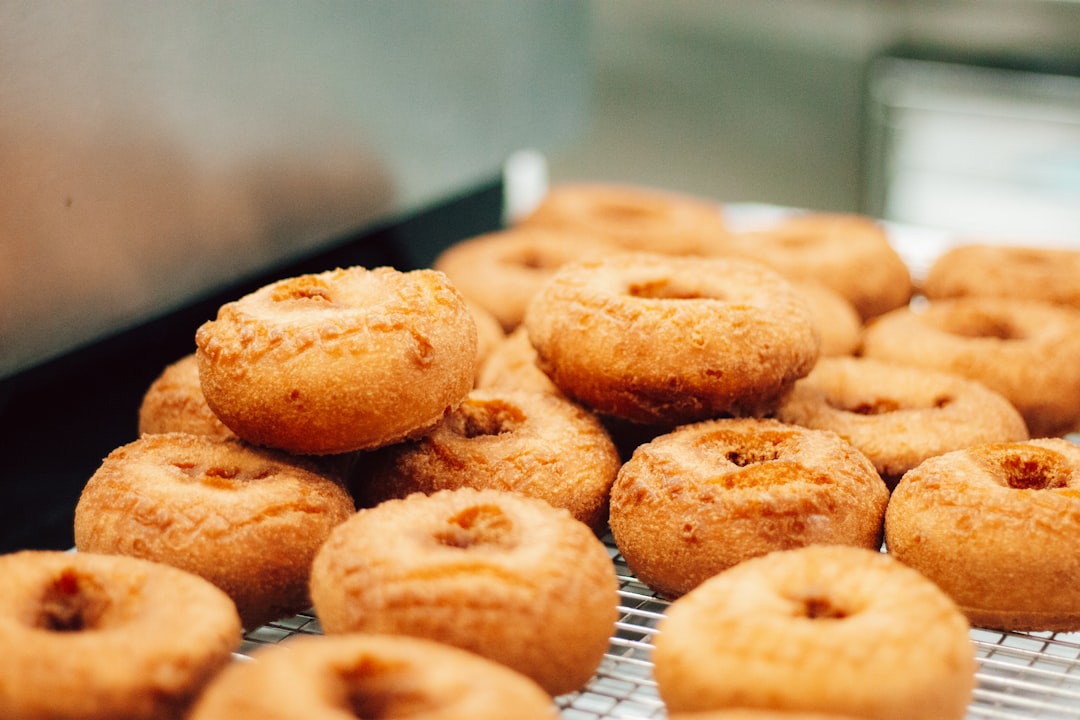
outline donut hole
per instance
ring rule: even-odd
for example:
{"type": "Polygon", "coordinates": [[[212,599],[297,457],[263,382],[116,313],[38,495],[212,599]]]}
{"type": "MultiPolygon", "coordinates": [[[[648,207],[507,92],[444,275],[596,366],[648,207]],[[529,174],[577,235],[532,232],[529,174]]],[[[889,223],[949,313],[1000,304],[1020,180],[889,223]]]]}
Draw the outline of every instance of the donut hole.
{"type": "Polygon", "coordinates": [[[653,220],[660,214],[654,206],[643,200],[636,200],[632,202],[624,202],[614,199],[609,199],[602,201],[596,202],[591,209],[591,213],[595,219],[601,222],[620,225],[626,223],[639,223],[653,220]]]}
{"type": "Polygon", "coordinates": [[[246,482],[262,479],[270,476],[273,472],[270,468],[244,469],[239,466],[225,463],[217,463],[205,465],[189,461],[177,461],[172,463],[173,467],[180,471],[183,477],[208,487],[230,490],[236,489],[246,482]]]}
{"type": "Polygon", "coordinates": [[[409,680],[409,668],[404,664],[363,655],[356,663],[341,669],[339,679],[346,688],[345,707],[354,717],[369,720],[378,720],[395,717],[411,717],[433,711],[430,695],[409,680]]]}
{"type": "Polygon", "coordinates": [[[451,548],[464,549],[478,548],[507,549],[515,545],[514,531],[515,527],[514,523],[498,506],[486,504],[470,506],[447,519],[446,525],[434,534],[435,541],[440,545],[451,548]]]}
{"type": "Polygon", "coordinates": [[[674,300],[719,299],[724,299],[714,295],[706,296],[696,287],[690,287],[672,278],[657,279],[630,283],[627,288],[627,294],[633,297],[647,299],[674,300]]]}
{"type": "Polygon", "coordinates": [[[520,407],[504,400],[493,399],[484,401],[468,400],[459,407],[458,411],[447,419],[448,426],[455,434],[470,439],[485,436],[495,436],[515,432],[526,422],[526,415],[520,407]]]}
{"type": "Polygon", "coordinates": [[[314,278],[308,278],[300,277],[279,283],[271,295],[271,299],[276,302],[299,301],[308,301],[328,304],[333,302],[329,287],[324,283],[314,278]]]}
{"type": "Polygon", "coordinates": [[[1035,490],[1058,489],[1068,487],[1071,474],[1070,468],[1054,453],[1037,448],[1011,448],[1001,452],[996,462],[1001,470],[1004,483],[1008,488],[1026,490],[1035,490]]]}
{"type": "Polygon", "coordinates": [[[37,606],[37,613],[32,623],[34,627],[45,631],[62,633],[94,630],[104,626],[110,604],[107,596],[99,584],[69,568],[63,570],[49,582],[42,595],[37,606]]]}
{"type": "Polygon", "coordinates": [[[924,404],[904,403],[898,399],[889,397],[878,397],[851,403],[842,403],[831,398],[826,401],[833,408],[860,415],[867,416],[883,415],[903,410],[924,409],[942,409],[954,402],[954,398],[947,395],[933,397],[929,402],[924,404]]]}
{"type": "Polygon", "coordinates": [[[944,320],[944,328],[947,332],[961,337],[1006,340],[1021,340],[1027,337],[1026,333],[1008,318],[997,315],[980,312],[967,312],[953,314],[944,320]]]}
{"type": "Polygon", "coordinates": [[[797,615],[812,620],[842,620],[854,614],[848,609],[837,603],[831,598],[825,596],[811,595],[795,599],[797,615]]]}
{"type": "Polygon", "coordinates": [[[548,253],[536,248],[523,248],[519,253],[508,258],[504,263],[527,270],[546,271],[552,271],[556,270],[566,263],[566,258],[548,253]]]}

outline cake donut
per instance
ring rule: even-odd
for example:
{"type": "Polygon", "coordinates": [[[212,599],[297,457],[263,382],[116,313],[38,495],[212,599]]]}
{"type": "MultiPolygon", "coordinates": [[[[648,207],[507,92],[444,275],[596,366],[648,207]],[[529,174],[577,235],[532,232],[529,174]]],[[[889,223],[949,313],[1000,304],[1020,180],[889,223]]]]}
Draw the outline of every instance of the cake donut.
{"type": "Polygon", "coordinates": [[[969,296],[1007,297],[1053,303],[1080,309],[1080,251],[1067,249],[1016,246],[970,243],[956,246],[946,251],[931,264],[922,286],[923,293],[932,300],[969,296]]]}
{"type": "Polygon", "coordinates": [[[480,389],[514,390],[563,396],[562,392],[537,365],[537,355],[524,326],[519,326],[490,352],[478,372],[476,387],[480,389]]]}
{"type": "Polygon", "coordinates": [[[1000,394],[977,382],[952,373],[864,358],[836,357],[821,359],[809,375],[799,381],[777,411],[776,418],[787,423],[835,432],[866,455],[889,486],[893,487],[903,474],[929,457],[985,442],[1028,440],[1028,431],[1023,419],[1014,406],[1000,394]]]}
{"type": "Polygon", "coordinates": [[[42,718],[142,720],[181,719],[204,687],[228,662],[241,640],[241,625],[232,601],[220,590],[201,578],[174,568],[133,558],[77,553],[30,550],[0,556],[0,648],[0,716],[7,718],[42,718]]]}
{"type": "Polygon", "coordinates": [[[888,490],[868,459],[834,433],[786,425],[772,419],[721,419],[683,426],[638,447],[619,472],[611,493],[610,527],[616,545],[638,579],[662,595],[677,598],[710,577],[749,558],[778,550],[822,543],[880,548],[888,490]]]}
{"type": "Polygon", "coordinates": [[[553,696],[580,689],[598,668],[615,628],[619,598],[615,570],[604,545],[586,525],[541,500],[501,491],[463,488],[387,501],[374,508],[362,510],[334,530],[315,558],[311,576],[311,595],[324,631],[330,634],[360,632],[398,634],[422,637],[465,649],[509,666],[531,678],[553,696]]]}
{"type": "Polygon", "coordinates": [[[477,344],[476,373],[478,373],[490,354],[502,343],[506,335],[500,323],[494,315],[486,309],[471,300],[465,299],[466,306],[476,325],[477,333],[477,344]]]}
{"type": "Polygon", "coordinates": [[[905,305],[912,296],[913,282],[907,266],[890,243],[884,227],[874,219],[856,214],[803,212],[789,215],[766,227],[731,235],[721,253],[751,258],[776,270],[786,277],[797,280],[815,280],[824,284],[848,300],[864,320],[905,305]]]}
{"type": "Polygon", "coordinates": [[[708,253],[726,238],[729,232],[726,225],[722,206],[715,202],[687,194],[631,184],[569,182],[553,185],[533,210],[518,222],[517,226],[535,227],[540,226],[557,230],[585,233],[606,239],[623,249],[681,255],[708,253]]]}
{"type": "Polygon", "coordinates": [[[563,393],[597,412],[648,425],[676,424],[728,415],[760,415],[771,412],[797,379],[806,375],[819,357],[819,341],[807,303],[791,284],[774,272],[752,261],[730,258],[688,258],[645,253],[624,253],[604,259],[581,261],[563,266],[533,298],[524,321],[540,367],[563,393]]]}
{"type": "Polygon", "coordinates": [[[745,562],[714,577],[670,605],[654,639],[654,673],[659,693],[671,714],[732,708],[758,708],[772,711],[837,714],[877,720],[962,720],[974,693],[976,661],[968,622],[950,598],[921,574],[879,551],[847,546],[819,545],[777,552],[745,562]]]}
{"type": "Polygon", "coordinates": [[[599,236],[571,229],[525,226],[515,226],[506,229],[465,239],[450,246],[436,257],[432,268],[443,272],[465,297],[493,314],[506,332],[510,332],[521,323],[529,301],[542,284],[563,264],[586,256],[608,254],[617,249],[599,236]]]}
{"type": "Polygon", "coordinates": [[[870,323],[864,330],[861,354],[867,357],[956,373],[980,382],[1007,398],[1021,413],[1032,437],[1055,436],[1074,430],[1080,422],[1080,364],[1074,360],[1080,356],[1080,311],[1040,302],[997,298],[972,297],[934,301],[890,312],[870,323]]]}
{"type": "Polygon", "coordinates": [[[820,357],[850,356],[857,352],[860,343],[862,328],[862,320],[852,303],[831,288],[816,280],[799,280],[792,283],[806,301],[820,340],[820,357]]]}
{"type": "Polygon", "coordinates": [[[509,491],[541,499],[568,512],[599,535],[606,532],[610,489],[621,464],[616,447],[597,418],[574,403],[553,395],[511,391],[474,390],[447,419],[424,438],[387,447],[358,463],[359,482],[354,483],[353,494],[360,506],[372,506],[390,498],[403,498],[417,491],[429,495],[437,491],[466,487],[509,491]]]}
{"type": "Polygon", "coordinates": [[[464,300],[443,274],[429,269],[403,272],[387,267],[371,269],[353,267],[280,280],[219,308],[216,318],[201,325],[195,335],[200,379],[207,403],[226,426],[248,442],[302,454],[333,454],[377,447],[428,431],[462,401],[473,385],[477,359],[477,328],[464,300]]]}
{"type": "Polygon", "coordinates": [[[710,711],[675,713],[667,714],[667,720],[858,720],[857,718],[847,715],[827,714],[812,712],[796,712],[744,709],[732,709],[710,711]]]}
{"type": "Polygon", "coordinates": [[[354,634],[338,636],[295,636],[278,645],[264,646],[252,654],[253,662],[235,663],[217,677],[196,704],[188,720],[233,720],[237,718],[260,718],[264,720],[329,720],[335,718],[407,718],[501,720],[512,717],[524,720],[555,720],[557,713],[551,698],[530,679],[497,663],[453,647],[418,638],[354,634]]]}
{"type": "Polygon", "coordinates": [[[925,575],[950,595],[976,626],[1029,631],[1080,631],[1080,593],[1072,579],[1080,575],[1080,447],[1061,438],[1040,438],[1026,442],[984,444],[930,458],[906,474],[895,489],[886,516],[886,540],[890,554],[925,575]]]}
{"type": "Polygon", "coordinates": [[[246,628],[253,629],[271,620],[295,614],[310,607],[307,584],[312,557],[333,528],[355,512],[354,502],[341,484],[317,471],[317,467],[275,451],[256,448],[237,440],[218,441],[203,436],[170,433],[146,435],[111,452],[87,482],[75,507],[74,540],[78,551],[138,557],[174,566],[205,578],[226,592],[234,601],[246,628]]]}
{"type": "Polygon", "coordinates": [[[217,439],[236,438],[235,434],[225,426],[209,407],[202,392],[196,356],[192,353],[166,366],[145,392],[138,410],[138,434],[157,434],[171,432],[180,432],[211,437],[217,439]]]}

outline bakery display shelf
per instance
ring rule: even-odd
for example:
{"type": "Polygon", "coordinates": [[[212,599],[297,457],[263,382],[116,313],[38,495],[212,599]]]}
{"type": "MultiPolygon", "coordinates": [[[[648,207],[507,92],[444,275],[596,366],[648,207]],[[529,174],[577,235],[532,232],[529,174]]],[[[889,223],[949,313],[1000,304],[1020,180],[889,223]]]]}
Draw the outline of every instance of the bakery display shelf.
{"type": "MultiPolygon", "coordinates": [[[[968,720],[1035,718],[1065,720],[1080,717],[1080,633],[1025,633],[972,629],[978,661],[977,687],[967,715],[968,720]]],[[[620,580],[620,617],[609,650],[595,676],[583,690],[557,699],[563,720],[661,719],[667,716],[652,677],[651,640],[668,604],[633,577],[608,536],[606,543],[620,580]]],[[[248,632],[239,653],[246,657],[260,646],[278,643],[296,634],[321,634],[317,618],[311,613],[304,613],[248,632]]]]}

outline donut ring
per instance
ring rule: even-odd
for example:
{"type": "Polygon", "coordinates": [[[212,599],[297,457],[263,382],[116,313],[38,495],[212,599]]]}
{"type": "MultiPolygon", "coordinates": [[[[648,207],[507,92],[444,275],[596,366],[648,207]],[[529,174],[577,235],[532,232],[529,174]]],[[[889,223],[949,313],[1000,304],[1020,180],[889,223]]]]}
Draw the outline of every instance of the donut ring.
{"type": "Polygon", "coordinates": [[[1080,421],[1080,364],[1074,361],[1080,354],[1080,311],[1044,303],[1008,299],[971,297],[929,302],[924,307],[899,309],[877,319],[865,328],[861,354],[868,357],[956,373],[980,382],[1004,396],[1020,411],[1032,437],[1060,435],[1075,429],[1080,421]]]}
{"type": "Polygon", "coordinates": [[[951,596],[975,625],[1005,629],[1074,631],[1080,629],[1080,595],[1072,582],[1062,582],[1080,573],[1080,447],[1057,437],[1018,443],[996,443],[980,445],[931,458],[906,474],[896,487],[886,515],[886,539],[890,554],[929,577],[951,596]]]}
{"type": "Polygon", "coordinates": [[[621,464],[617,449],[598,419],[574,403],[552,395],[507,391],[474,390],[456,411],[424,438],[384,448],[359,466],[364,468],[363,479],[353,491],[359,505],[372,506],[391,498],[403,498],[417,491],[426,494],[465,487],[510,491],[541,499],[568,512],[600,535],[606,532],[610,489],[621,464]]]}
{"type": "Polygon", "coordinates": [[[749,560],[711,579],[670,605],[654,639],[654,673],[661,698],[672,713],[739,707],[789,711],[845,714],[877,720],[959,720],[964,718],[975,684],[976,659],[967,621],[949,597],[923,576],[882,552],[852,547],[819,545],[779,552],[749,560]]]}
{"type": "Polygon", "coordinates": [[[807,212],[789,215],[769,227],[732,236],[721,252],[754,259],[795,280],[815,280],[824,284],[848,300],[864,320],[907,304],[912,295],[913,285],[909,269],[890,243],[883,227],[874,219],[860,215],[807,212]]]}
{"type": "Polygon", "coordinates": [[[534,297],[524,323],[537,355],[538,365],[566,395],[596,411],[642,424],[671,425],[727,415],[760,415],[772,411],[795,380],[807,374],[818,358],[819,342],[808,307],[796,290],[778,274],[750,261],[727,258],[691,258],[626,252],[606,259],[576,262],[562,267],[534,297]]]}
{"type": "Polygon", "coordinates": [[[491,353],[502,343],[506,336],[501,324],[493,314],[473,301],[466,299],[465,304],[476,325],[477,331],[477,347],[476,370],[477,375],[491,353]]]}
{"type": "Polygon", "coordinates": [[[667,720],[859,720],[851,716],[831,714],[794,712],[746,709],[732,709],[730,710],[722,710],[668,714],[667,720]]]}
{"type": "Polygon", "coordinates": [[[833,433],[791,426],[767,419],[723,419],[684,426],[638,447],[619,472],[611,494],[610,526],[615,543],[638,579],[662,595],[677,598],[710,577],[749,558],[780,550],[818,543],[847,544],[879,549],[888,490],[867,459],[833,433]]]}
{"type": "Polygon", "coordinates": [[[7,718],[114,718],[128,720],[180,719],[211,678],[228,663],[241,640],[241,626],[233,604],[225,594],[203,579],[173,568],[132,558],[48,551],[23,551],[0,556],[0,644],[4,649],[0,663],[0,716],[7,718]]]}
{"type": "Polygon", "coordinates": [[[778,419],[787,423],[835,432],[866,455],[889,486],[893,487],[904,473],[930,457],[984,442],[1028,440],[1028,433],[1023,418],[1007,399],[977,382],[955,374],[864,358],[821,358],[810,374],[798,382],[775,415],[778,419]]]}
{"type": "Polygon", "coordinates": [[[346,717],[369,718],[407,718],[501,720],[512,717],[527,720],[554,720],[557,716],[551,698],[531,680],[499,664],[453,647],[417,638],[358,634],[338,636],[295,636],[278,645],[263,646],[253,654],[254,662],[234,663],[213,682],[195,706],[189,720],[233,720],[237,718],[334,720],[346,717]]]}
{"type": "Polygon", "coordinates": [[[579,231],[544,227],[516,226],[504,230],[470,238],[451,245],[436,258],[433,264],[434,269],[444,272],[457,289],[466,297],[495,316],[505,332],[510,332],[521,323],[529,301],[542,284],[562,265],[585,256],[611,253],[612,246],[599,237],[579,231]]]}
{"type": "Polygon", "coordinates": [[[386,267],[371,270],[356,267],[280,280],[219,308],[217,319],[204,323],[195,333],[202,390],[211,409],[233,432],[249,442],[303,454],[343,453],[383,445],[423,433],[459,404],[473,385],[477,354],[477,329],[461,297],[441,272],[422,270],[405,273],[386,267]]]}
{"type": "Polygon", "coordinates": [[[947,250],[931,264],[923,284],[923,293],[931,299],[943,299],[966,296],[1008,297],[1053,303],[1080,309],[1080,251],[1063,249],[965,244],[947,250]]]}
{"type": "Polygon", "coordinates": [[[682,255],[707,253],[730,234],[725,223],[723,208],[717,203],[690,195],[641,186],[600,183],[564,183],[552,186],[534,210],[520,221],[518,226],[551,228],[561,231],[574,231],[604,238],[626,250],[682,255]]]}
{"type": "Polygon", "coordinates": [[[355,504],[342,486],[299,461],[273,451],[257,449],[237,441],[218,441],[198,436],[175,433],[144,436],[111,452],[85,486],[75,509],[74,531],[77,550],[138,557],[177,567],[205,578],[225,591],[234,600],[246,628],[253,629],[271,620],[291,615],[311,607],[306,587],[312,557],[332,528],[353,514],[355,504]]]}
{"type": "Polygon", "coordinates": [[[585,525],[543,501],[505,492],[467,488],[388,501],[372,509],[363,510],[334,530],[315,558],[311,578],[311,593],[317,614],[326,633],[373,632],[424,637],[468,650],[504,664],[534,679],[552,696],[580,689],[593,675],[607,649],[617,618],[618,588],[614,567],[603,543],[585,525]]]}
{"type": "Polygon", "coordinates": [[[476,385],[478,389],[499,390],[514,390],[563,396],[562,392],[536,364],[536,353],[524,326],[519,326],[491,351],[479,371],[476,385]]]}
{"type": "Polygon", "coordinates": [[[804,296],[820,339],[820,357],[852,356],[859,348],[862,329],[862,320],[852,304],[838,293],[820,282],[812,280],[802,280],[791,283],[804,296]]]}
{"type": "Polygon", "coordinates": [[[138,434],[155,434],[178,432],[205,436],[222,440],[237,437],[210,409],[202,393],[196,356],[192,353],[168,365],[151,384],[144,395],[138,411],[138,434]]]}

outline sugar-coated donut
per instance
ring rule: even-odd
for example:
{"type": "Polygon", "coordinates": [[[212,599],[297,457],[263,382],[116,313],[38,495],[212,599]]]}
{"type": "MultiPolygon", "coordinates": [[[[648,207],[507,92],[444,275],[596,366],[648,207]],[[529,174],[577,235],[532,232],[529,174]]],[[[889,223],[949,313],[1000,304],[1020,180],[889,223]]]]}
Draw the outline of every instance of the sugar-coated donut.
{"type": "Polygon", "coordinates": [[[201,385],[209,406],[230,429],[249,442],[304,454],[333,454],[379,446],[424,433],[461,402],[473,385],[477,356],[477,329],[463,299],[442,273],[430,270],[402,272],[386,267],[371,269],[355,267],[284,279],[220,307],[216,319],[205,323],[195,332],[201,385]]]}
{"type": "Polygon", "coordinates": [[[498,663],[453,647],[418,638],[353,634],[336,636],[296,636],[279,645],[264,646],[254,653],[252,662],[234,663],[216,678],[196,704],[188,720],[233,720],[237,718],[259,718],[263,720],[325,720],[349,718],[428,718],[432,720],[503,720],[510,718],[525,720],[556,720],[556,708],[550,697],[528,678],[498,663]]]}
{"type": "Polygon", "coordinates": [[[75,510],[74,534],[77,550],[131,556],[162,562],[200,575],[224,590],[235,602],[246,627],[250,630],[269,621],[310,608],[307,585],[312,557],[333,528],[355,512],[353,501],[341,484],[317,471],[317,467],[275,451],[256,448],[236,440],[217,441],[203,436],[170,433],[146,435],[111,452],[84,487],[75,510]]]}
{"type": "Polygon", "coordinates": [[[912,296],[913,286],[910,270],[890,243],[883,226],[874,219],[856,214],[803,212],[787,216],[766,227],[731,235],[721,252],[751,258],[772,267],[788,278],[803,280],[812,279],[823,283],[847,299],[864,320],[905,305],[912,296]]]}
{"type": "Polygon", "coordinates": [[[861,354],[868,357],[952,372],[978,381],[1006,397],[1022,414],[1032,437],[1060,435],[1076,429],[1080,421],[1080,364],[1075,359],[1080,356],[1080,310],[1038,302],[996,298],[972,297],[935,301],[890,312],[870,323],[864,330],[861,354]]]}
{"type": "Polygon", "coordinates": [[[392,498],[403,498],[415,492],[430,494],[442,490],[467,487],[510,491],[537,498],[565,509],[600,535],[606,532],[610,488],[621,465],[617,448],[598,419],[578,405],[555,395],[516,391],[474,390],[446,420],[423,438],[390,446],[357,463],[359,482],[355,482],[353,495],[360,506],[371,506],[392,498]]]}
{"type": "Polygon", "coordinates": [[[859,348],[862,329],[862,320],[852,303],[831,288],[816,280],[799,280],[792,283],[803,296],[807,303],[820,339],[820,353],[821,357],[848,356],[854,354],[859,348]]]}
{"type": "Polygon", "coordinates": [[[1080,576],[1080,447],[1060,438],[1043,438],[1020,443],[996,443],[980,445],[931,458],[907,473],[896,487],[886,515],[886,541],[890,553],[928,577],[952,597],[975,625],[1016,630],[1080,631],[1080,593],[1073,579],[1080,576]]]}
{"type": "Polygon", "coordinates": [[[482,389],[515,390],[552,394],[563,397],[562,392],[537,365],[537,355],[524,326],[519,326],[490,352],[479,370],[476,387],[482,389]]]}
{"type": "Polygon", "coordinates": [[[833,433],[792,426],[768,419],[722,419],[683,426],[638,447],[619,472],[611,494],[610,525],[616,545],[639,580],[668,598],[682,595],[710,577],[746,559],[774,551],[817,543],[846,544],[879,549],[888,490],[868,459],[833,433]]]}
{"type": "Polygon", "coordinates": [[[980,383],[952,373],[864,358],[837,357],[821,359],[809,375],[799,381],[777,411],[776,417],[783,422],[836,432],[867,456],[891,488],[904,473],[929,457],[984,442],[1027,440],[1028,432],[1022,416],[1006,398],[980,383]]]}
{"type": "Polygon", "coordinates": [[[506,332],[510,332],[521,323],[529,301],[542,284],[563,264],[591,255],[609,254],[618,249],[598,235],[571,229],[525,226],[517,226],[466,239],[452,245],[442,252],[433,263],[434,269],[442,271],[465,297],[493,314],[506,332]]]}
{"type": "Polygon", "coordinates": [[[171,432],[181,432],[212,437],[218,439],[235,438],[236,436],[210,409],[202,393],[196,356],[192,353],[166,366],[148,388],[138,410],[138,434],[157,434],[171,432]]]}
{"type": "Polygon", "coordinates": [[[691,258],[642,253],[624,253],[601,260],[581,261],[564,266],[538,291],[527,311],[525,325],[541,368],[565,394],[598,412],[645,424],[673,424],[729,415],[762,415],[772,410],[796,379],[807,374],[818,357],[819,341],[808,306],[802,296],[778,274],[752,261],[730,258],[691,258]]]}
{"type": "Polygon", "coordinates": [[[964,717],[975,686],[976,659],[968,622],[950,598],[922,575],[882,552],[846,546],[819,545],[774,553],[745,562],[709,580],[670,605],[654,639],[654,672],[660,696],[672,713],[751,707],[779,711],[833,713],[877,720],[959,720],[964,717]]]}
{"type": "Polygon", "coordinates": [[[174,568],[133,558],[49,551],[22,551],[0,556],[0,681],[0,718],[40,718],[140,720],[181,719],[207,683],[228,663],[241,640],[241,625],[232,601],[220,590],[201,578],[174,568]]]}
{"type": "Polygon", "coordinates": [[[943,299],[966,296],[1008,297],[1054,303],[1080,309],[1080,251],[1072,249],[997,245],[971,243],[957,246],[946,251],[932,263],[922,284],[922,292],[931,299],[943,299]]]}
{"type": "Polygon", "coordinates": [[[364,509],[334,530],[314,560],[310,589],[316,612],[326,633],[373,632],[423,637],[465,649],[502,663],[534,679],[550,694],[557,695],[580,689],[598,668],[615,628],[619,598],[615,570],[604,545],[587,526],[543,501],[507,492],[466,488],[388,501],[372,509],[364,509]]]}
{"type": "Polygon", "coordinates": [[[553,185],[532,212],[519,221],[518,226],[544,227],[590,234],[606,239],[624,249],[672,254],[700,254],[709,252],[728,235],[723,208],[719,203],[692,195],[630,184],[569,182],[553,185]]]}

